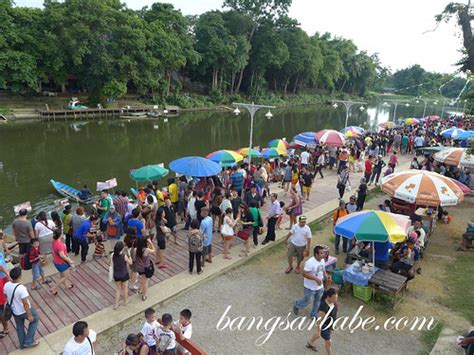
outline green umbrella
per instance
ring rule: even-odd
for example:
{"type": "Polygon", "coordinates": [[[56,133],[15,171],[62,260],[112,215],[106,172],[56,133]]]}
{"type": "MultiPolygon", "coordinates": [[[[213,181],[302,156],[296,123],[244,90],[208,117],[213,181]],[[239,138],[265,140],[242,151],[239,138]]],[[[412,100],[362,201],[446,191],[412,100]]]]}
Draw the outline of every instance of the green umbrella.
{"type": "Polygon", "coordinates": [[[168,174],[169,170],[165,168],[160,165],[149,165],[130,171],[130,177],[135,181],[151,181],[160,179],[168,174]]]}

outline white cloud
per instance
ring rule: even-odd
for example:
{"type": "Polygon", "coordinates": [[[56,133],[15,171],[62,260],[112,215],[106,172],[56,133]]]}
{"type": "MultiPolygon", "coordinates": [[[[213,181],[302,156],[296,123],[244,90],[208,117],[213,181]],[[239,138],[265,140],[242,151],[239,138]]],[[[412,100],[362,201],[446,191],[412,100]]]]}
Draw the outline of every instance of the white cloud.
{"type": "MultiPolygon", "coordinates": [[[[447,24],[443,23],[433,32],[425,32],[431,30],[435,27],[434,16],[442,11],[449,0],[312,0],[294,0],[289,14],[301,23],[302,28],[311,35],[317,32],[329,32],[335,35],[352,39],[360,49],[379,53],[382,62],[395,70],[415,64],[419,64],[427,70],[441,72],[452,72],[456,71],[455,63],[459,60],[461,55],[459,51],[462,45],[454,20],[447,24]]],[[[169,0],[164,2],[171,3],[185,14],[199,14],[210,10],[221,9],[223,0],[169,0]]],[[[138,9],[156,2],[152,0],[124,0],[130,8],[138,9]]],[[[41,6],[42,0],[17,0],[16,5],[21,6],[41,6]]]]}

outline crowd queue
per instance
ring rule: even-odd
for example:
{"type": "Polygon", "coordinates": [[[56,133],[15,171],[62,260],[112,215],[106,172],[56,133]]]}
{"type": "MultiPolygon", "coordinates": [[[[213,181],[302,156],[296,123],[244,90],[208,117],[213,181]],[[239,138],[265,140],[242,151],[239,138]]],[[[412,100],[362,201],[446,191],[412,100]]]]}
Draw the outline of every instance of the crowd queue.
{"type": "MultiPolygon", "coordinates": [[[[331,312],[331,317],[336,318],[337,288],[324,288],[324,280],[331,278],[326,274],[324,263],[327,248],[318,245],[311,250],[311,231],[303,214],[303,206],[313,192],[313,185],[317,178],[324,179],[324,171],[336,169],[337,181],[334,192],[340,199],[339,208],[333,213],[333,222],[350,213],[363,210],[369,186],[380,183],[380,178],[396,171],[399,161],[398,155],[417,154],[411,163],[411,168],[435,171],[469,185],[469,171],[435,162],[430,155],[419,154],[419,148],[440,145],[456,145],[460,143],[443,137],[439,134],[449,124],[439,121],[413,126],[407,125],[365,134],[358,138],[349,140],[344,147],[321,146],[305,147],[290,147],[287,156],[250,164],[246,162],[224,170],[221,175],[198,179],[182,176],[168,179],[166,188],[162,189],[154,182],[142,187],[132,199],[122,190],[112,196],[105,189],[88,216],[83,207],[65,206],[63,211],[41,212],[31,220],[26,210],[20,210],[18,218],[13,223],[13,233],[19,248],[20,265],[9,271],[0,268],[3,277],[0,282],[0,305],[11,304],[21,349],[38,345],[34,337],[39,320],[37,312],[31,305],[28,290],[21,282],[22,271],[31,270],[33,282],[30,289],[45,287],[52,281],[44,276],[43,268],[46,254],[52,254],[52,261],[61,277],[48,291],[55,297],[64,288],[73,289],[74,279],[70,272],[75,266],[70,254],[80,255],[82,263],[92,258],[106,258],[110,261],[109,280],[115,284],[114,309],[128,304],[128,289],[137,292],[143,301],[147,301],[149,280],[157,269],[167,269],[167,248],[171,242],[189,250],[189,273],[202,274],[207,264],[213,262],[213,233],[219,232],[223,248],[223,259],[232,259],[230,251],[234,237],[244,241],[239,257],[248,257],[251,246],[273,242],[285,214],[289,217],[287,273],[296,272],[304,275],[304,298],[294,301],[295,314],[313,299],[311,317],[331,312]],[[280,201],[278,194],[270,191],[270,182],[279,183],[288,202],[280,201]],[[353,172],[363,172],[364,176],[357,182],[350,180],[353,172]],[[178,235],[178,225],[187,231],[184,241],[178,235]],[[348,192],[350,196],[347,204],[343,199],[348,192]],[[302,261],[312,254],[301,269],[302,261]],[[25,334],[25,319],[28,326],[25,334]],[[261,212],[266,209],[265,218],[261,212]]],[[[335,252],[339,255],[342,238],[342,252],[349,254],[366,255],[375,252],[376,267],[387,268],[389,257],[393,258],[392,271],[406,274],[410,280],[421,269],[416,265],[427,245],[426,232],[420,220],[415,218],[406,242],[396,246],[376,242],[374,252],[369,244],[356,243],[335,235],[335,252]]],[[[163,314],[159,324],[152,309],[145,311],[146,322],[141,333],[128,335],[122,351],[137,354],[159,353],[176,354],[175,332],[190,338],[190,311],[184,309],[177,324],[169,314],[163,314]]],[[[74,339],[68,343],[70,351],[65,353],[76,354],[75,348],[90,346],[90,354],[94,353],[95,335],[84,322],[77,322],[73,328],[74,339]]],[[[308,348],[315,350],[314,343],[320,335],[325,341],[328,354],[331,350],[331,329],[314,335],[308,342],[308,348]]],[[[3,328],[0,338],[10,331],[6,319],[1,317],[3,328]]],[[[385,211],[393,211],[390,200],[386,200],[379,208],[385,211]]],[[[2,238],[2,255],[7,259],[10,252],[2,238]]],[[[446,210],[439,217],[448,223],[450,217],[446,210]]],[[[80,194],[86,195],[90,193],[85,185],[80,194]]],[[[460,121],[468,130],[471,121],[460,121]]]]}

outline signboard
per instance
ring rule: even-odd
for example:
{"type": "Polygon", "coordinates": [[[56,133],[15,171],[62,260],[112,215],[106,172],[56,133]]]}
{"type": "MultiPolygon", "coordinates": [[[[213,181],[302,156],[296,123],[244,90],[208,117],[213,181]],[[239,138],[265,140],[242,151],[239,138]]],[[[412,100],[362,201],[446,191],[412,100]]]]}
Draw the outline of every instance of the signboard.
{"type": "Polygon", "coordinates": [[[15,206],[14,207],[14,211],[15,215],[18,215],[20,210],[22,209],[26,209],[29,213],[30,211],[31,213],[32,209],[30,201],[29,201],[22,203],[15,206]]]}
{"type": "Polygon", "coordinates": [[[117,180],[116,178],[112,178],[112,179],[106,181],[105,183],[107,183],[109,187],[109,188],[113,188],[117,186],[118,186],[117,180]]]}
{"type": "Polygon", "coordinates": [[[115,177],[104,182],[97,182],[97,183],[96,187],[97,191],[107,190],[115,187],[118,186],[117,180],[115,177]]]}
{"type": "Polygon", "coordinates": [[[69,200],[66,198],[62,198],[64,199],[59,199],[54,201],[55,208],[56,207],[63,207],[67,205],[69,205],[69,200]]]}

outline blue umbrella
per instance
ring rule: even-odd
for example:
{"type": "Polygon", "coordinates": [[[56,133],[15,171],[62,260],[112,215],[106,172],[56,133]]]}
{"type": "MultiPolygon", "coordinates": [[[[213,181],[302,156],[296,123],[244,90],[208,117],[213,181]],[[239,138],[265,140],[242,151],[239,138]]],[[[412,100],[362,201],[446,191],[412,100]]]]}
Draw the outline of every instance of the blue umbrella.
{"type": "Polygon", "coordinates": [[[470,130],[471,131],[465,131],[457,135],[456,139],[459,140],[465,140],[474,139],[474,131],[470,130]]]}
{"type": "Polygon", "coordinates": [[[222,168],[216,163],[208,159],[196,156],[189,156],[172,161],[169,165],[169,168],[174,172],[188,176],[197,177],[205,177],[212,176],[216,175],[221,172],[222,168]]]}
{"type": "Polygon", "coordinates": [[[457,136],[466,131],[462,130],[464,129],[459,129],[455,127],[451,127],[451,128],[444,130],[441,133],[442,136],[446,138],[450,138],[457,139],[457,136]]]}
{"type": "Polygon", "coordinates": [[[315,136],[315,132],[304,132],[295,136],[293,139],[294,140],[296,144],[303,146],[310,145],[315,145],[317,142],[315,136]]]}

